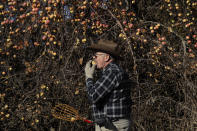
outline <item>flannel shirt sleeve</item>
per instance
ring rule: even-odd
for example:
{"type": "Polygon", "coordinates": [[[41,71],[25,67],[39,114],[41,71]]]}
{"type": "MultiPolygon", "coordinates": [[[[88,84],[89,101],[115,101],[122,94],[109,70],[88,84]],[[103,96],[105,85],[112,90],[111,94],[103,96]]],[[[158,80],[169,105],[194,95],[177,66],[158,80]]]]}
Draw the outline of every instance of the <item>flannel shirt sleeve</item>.
{"type": "Polygon", "coordinates": [[[91,102],[95,104],[96,103],[103,98],[109,93],[116,87],[119,86],[120,82],[117,78],[117,76],[118,74],[114,72],[110,71],[106,71],[102,76],[102,77],[95,82],[95,83],[94,85],[93,79],[90,78],[86,80],[86,84],[87,88],[88,98],[89,98],[91,102]]]}

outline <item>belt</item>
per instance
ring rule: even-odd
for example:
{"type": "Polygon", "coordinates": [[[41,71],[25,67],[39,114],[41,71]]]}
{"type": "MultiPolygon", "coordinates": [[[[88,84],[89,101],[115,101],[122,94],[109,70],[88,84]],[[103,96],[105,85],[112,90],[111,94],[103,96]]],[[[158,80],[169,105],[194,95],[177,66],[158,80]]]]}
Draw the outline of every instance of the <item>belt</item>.
{"type": "Polygon", "coordinates": [[[115,122],[120,120],[121,119],[130,119],[127,117],[118,117],[116,118],[108,118],[112,121],[110,122],[115,122]]]}
{"type": "Polygon", "coordinates": [[[111,122],[115,122],[120,120],[118,119],[123,119],[121,118],[110,118],[111,122]]]}

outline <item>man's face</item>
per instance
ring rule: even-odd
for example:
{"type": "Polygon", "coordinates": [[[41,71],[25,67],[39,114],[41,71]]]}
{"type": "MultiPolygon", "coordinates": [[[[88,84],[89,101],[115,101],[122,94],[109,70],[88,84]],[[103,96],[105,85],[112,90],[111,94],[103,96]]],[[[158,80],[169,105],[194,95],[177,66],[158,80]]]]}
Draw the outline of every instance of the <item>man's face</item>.
{"type": "Polygon", "coordinates": [[[98,69],[103,69],[105,66],[106,62],[106,58],[108,55],[108,54],[101,52],[96,52],[93,56],[93,61],[95,61],[98,69]]]}

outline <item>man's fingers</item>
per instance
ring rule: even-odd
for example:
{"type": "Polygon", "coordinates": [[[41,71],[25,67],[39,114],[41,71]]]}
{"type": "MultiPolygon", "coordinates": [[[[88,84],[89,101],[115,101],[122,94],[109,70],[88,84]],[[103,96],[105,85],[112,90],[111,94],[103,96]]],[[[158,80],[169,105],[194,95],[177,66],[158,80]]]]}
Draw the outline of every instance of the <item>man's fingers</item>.
{"type": "Polygon", "coordinates": [[[88,63],[90,64],[92,61],[93,60],[89,60],[88,63]]]}
{"type": "Polygon", "coordinates": [[[91,61],[90,59],[86,64],[86,67],[90,67],[91,61]]]}

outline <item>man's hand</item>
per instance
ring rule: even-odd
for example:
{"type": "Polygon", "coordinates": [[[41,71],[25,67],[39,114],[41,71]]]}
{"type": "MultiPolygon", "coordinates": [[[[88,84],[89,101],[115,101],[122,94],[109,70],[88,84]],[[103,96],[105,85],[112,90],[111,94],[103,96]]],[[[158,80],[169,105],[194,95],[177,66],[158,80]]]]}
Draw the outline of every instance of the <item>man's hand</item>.
{"type": "Polygon", "coordinates": [[[86,64],[85,68],[85,72],[86,80],[89,78],[93,78],[93,75],[95,70],[96,64],[92,64],[92,67],[91,64],[92,60],[89,60],[86,64]]]}

